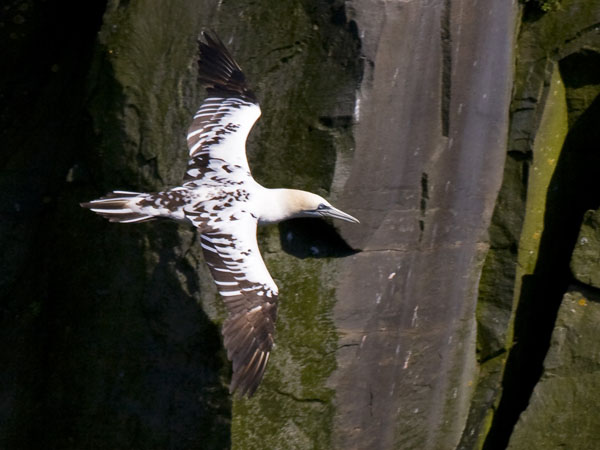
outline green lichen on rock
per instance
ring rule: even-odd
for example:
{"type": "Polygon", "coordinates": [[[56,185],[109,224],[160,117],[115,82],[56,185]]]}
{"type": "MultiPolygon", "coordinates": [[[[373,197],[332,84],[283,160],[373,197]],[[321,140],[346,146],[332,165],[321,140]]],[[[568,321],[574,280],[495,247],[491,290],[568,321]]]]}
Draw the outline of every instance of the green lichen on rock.
{"type": "Polygon", "coordinates": [[[548,88],[539,126],[537,130],[533,144],[533,160],[529,170],[527,196],[528,207],[526,211],[522,228],[517,261],[518,267],[516,277],[515,293],[520,296],[520,280],[525,276],[533,273],[538,259],[538,254],[541,237],[544,231],[544,220],[546,209],[546,200],[550,183],[562,149],[568,129],[568,118],[564,84],[561,78],[558,65],[554,65],[548,88]]]}
{"type": "Polygon", "coordinates": [[[600,289],[600,210],[591,211],[586,212],[573,254],[571,261],[571,269],[575,278],[584,283],[600,289]]]}

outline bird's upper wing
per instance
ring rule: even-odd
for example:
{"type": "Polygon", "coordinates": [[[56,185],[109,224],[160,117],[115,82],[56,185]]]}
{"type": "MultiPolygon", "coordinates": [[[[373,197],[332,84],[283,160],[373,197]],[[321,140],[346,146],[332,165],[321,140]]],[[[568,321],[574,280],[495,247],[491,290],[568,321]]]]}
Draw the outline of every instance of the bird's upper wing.
{"type": "Polygon", "coordinates": [[[220,40],[215,36],[204,33],[205,42],[199,41],[199,59],[198,64],[199,80],[206,85],[208,96],[198,110],[188,131],[187,139],[190,158],[184,179],[185,184],[200,184],[215,181],[220,183],[235,182],[249,175],[249,168],[246,156],[245,144],[249,132],[261,113],[256,97],[248,88],[243,72],[220,40]]]}
{"type": "Polygon", "coordinates": [[[249,216],[240,220],[224,223],[222,229],[201,233],[201,244],[205,259],[210,269],[215,282],[228,310],[228,316],[223,325],[222,331],[228,356],[233,365],[233,373],[230,388],[231,393],[239,388],[241,394],[252,395],[262,379],[273,343],[277,305],[278,290],[266,267],[259,251],[256,236],[257,220],[249,216]]]}

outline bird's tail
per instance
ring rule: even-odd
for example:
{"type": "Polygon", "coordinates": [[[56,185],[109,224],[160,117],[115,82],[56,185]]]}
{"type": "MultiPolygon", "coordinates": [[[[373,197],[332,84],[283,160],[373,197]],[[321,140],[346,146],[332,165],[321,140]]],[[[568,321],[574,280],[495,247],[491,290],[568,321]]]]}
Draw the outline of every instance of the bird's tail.
{"type": "Polygon", "coordinates": [[[148,221],[156,218],[155,216],[142,212],[139,207],[136,207],[136,201],[148,195],[134,192],[122,191],[114,191],[99,199],[83,203],[79,205],[93,211],[106,218],[111,222],[130,223],[138,223],[148,221]]]}

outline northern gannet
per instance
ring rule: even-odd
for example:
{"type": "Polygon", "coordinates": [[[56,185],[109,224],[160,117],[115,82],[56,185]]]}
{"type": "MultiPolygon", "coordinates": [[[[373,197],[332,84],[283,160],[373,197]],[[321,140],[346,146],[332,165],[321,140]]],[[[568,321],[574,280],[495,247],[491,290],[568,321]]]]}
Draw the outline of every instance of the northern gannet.
{"type": "Polygon", "coordinates": [[[203,33],[204,41],[199,40],[198,78],[206,87],[208,95],[195,115],[188,131],[189,162],[181,186],[155,193],[141,193],[125,191],[114,191],[97,200],[80,204],[114,222],[135,223],[164,218],[192,225],[198,229],[204,257],[228,311],[222,330],[225,348],[234,368],[229,391],[252,396],[262,379],[273,344],[277,306],[278,289],[267,269],[258,248],[256,234],[257,224],[269,224],[296,217],[331,217],[357,223],[354,217],[333,207],[327,200],[313,193],[291,189],[268,189],[257,183],[250,173],[245,146],[248,134],[261,113],[256,97],[248,88],[243,72],[217,36],[203,33]]]}

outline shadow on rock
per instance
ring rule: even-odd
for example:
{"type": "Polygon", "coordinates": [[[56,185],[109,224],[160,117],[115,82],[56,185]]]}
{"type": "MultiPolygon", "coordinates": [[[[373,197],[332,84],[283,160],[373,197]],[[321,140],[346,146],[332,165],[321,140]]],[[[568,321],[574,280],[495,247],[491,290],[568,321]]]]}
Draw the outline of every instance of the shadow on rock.
{"type": "Polygon", "coordinates": [[[288,220],[280,223],[279,226],[281,245],[283,250],[288,253],[302,259],[311,257],[318,258],[345,257],[361,251],[351,248],[339,234],[333,225],[321,219],[303,218],[288,220]]]}

